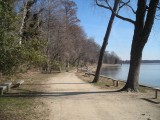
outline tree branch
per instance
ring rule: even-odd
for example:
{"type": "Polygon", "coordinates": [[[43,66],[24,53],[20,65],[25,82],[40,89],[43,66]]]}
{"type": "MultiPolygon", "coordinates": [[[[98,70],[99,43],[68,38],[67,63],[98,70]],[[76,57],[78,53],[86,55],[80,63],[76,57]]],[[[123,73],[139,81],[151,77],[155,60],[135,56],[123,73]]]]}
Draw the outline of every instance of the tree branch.
{"type": "Polygon", "coordinates": [[[97,2],[99,1],[97,0],[96,1],[97,6],[110,10],[113,14],[114,13],[116,17],[122,20],[129,22],[133,24],[135,24],[135,21],[129,18],[124,17],[114,12],[113,8],[109,5],[108,0],[105,0],[105,2],[106,2],[108,6],[106,6],[97,2]]]}
{"type": "Polygon", "coordinates": [[[124,6],[129,5],[127,4],[131,1],[129,0],[126,2],[120,1],[122,2],[119,2],[123,4],[118,8],[122,8],[124,6]]]}
{"type": "Polygon", "coordinates": [[[149,7],[148,13],[146,19],[146,20],[142,34],[144,37],[144,38],[148,37],[154,22],[155,17],[156,13],[157,5],[158,7],[158,1],[160,0],[151,0],[149,7]]]}
{"type": "Polygon", "coordinates": [[[122,5],[121,4],[120,9],[124,6],[126,6],[130,8],[135,15],[136,13],[136,11],[132,8],[134,7],[132,7],[127,3],[130,3],[130,0],[129,0],[126,2],[121,1],[122,5]]]}
{"type": "Polygon", "coordinates": [[[98,0],[95,0],[97,5],[98,6],[103,8],[110,9],[110,8],[104,5],[98,3],[98,0]]]}

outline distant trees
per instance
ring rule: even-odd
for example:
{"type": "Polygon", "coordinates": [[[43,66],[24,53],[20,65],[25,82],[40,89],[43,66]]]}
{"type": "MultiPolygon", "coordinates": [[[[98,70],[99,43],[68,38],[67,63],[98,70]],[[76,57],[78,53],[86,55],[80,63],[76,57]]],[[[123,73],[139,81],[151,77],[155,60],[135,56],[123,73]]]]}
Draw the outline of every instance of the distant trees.
{"type": "Polygon", "coordinates": [[[75,2],[67,0],[62,0],[62,4],[61,2],[62,8],[61,12],[62,16],[62,20],[65,20],[61,22],[63,23],[62,24],[64,27],[64,54],[66,66],[66,71],[69,71],[69,66],[71,59],[71,55],[72,57],[74,53],[73,49],[73,45],[74,47],[73,42],[74,40],[72,35],[73,29],[76,30],[73,28],[75,24],[76,26],[79,21],[77,17],[77,7],[75,3],[75,2]]]}
{"type": "MultiPolygon", "coordinates": [[[[60,65],[61,66],[66,66],[66,71],[68,71],[70,65],[73,66],[77,65],[80,62],[86,63],[91,61],[85,60],[86,58],[88,59],[86,54],[91,54],[93,55],[97,49],[92,49],[93,51],[89,53],[88,51],[89,49],[84,50],[86,48],[88,39],[83,30],[78,24],[79,23],[79,19],[77,17],[77,7],[75,3],[75,2],[68,0],[60,0],[62,1],[56,0],[52,1],[48,0],[44,0],[46,1],[41,1],[43,2],[43,6],[41,6],[44,10],[41,15],[42,23],[42,28],[43,39],[46,39],[47,43],[46,50],[45,54],[48,56],[48,61],[49,59],[48,65],[53,61],[57,61],[60,65]]],[[[94,41],[92,42],[92,46],[98,46],[94,41]]]]}
{"type": "MultiPolygon", "coordinates": [[[[138,0],[137,2],[137,6],[135,7],[131,5],[130,4],[130,0],[127,1],[123,0],[120,1],[119,6],[118,12],[115,12],[111,6],[108,0],[96,0],[100,2],[97,2],[98,6],[105,8],[109,10],[117,17],[134,25],[134,33],[132,42],[131,55],[130,62],[130,66],[128,75],[127,82],[123,89],[121,90],[134,91],[138,91],[138,86],[139,86],[138,82],[139,78],[140,64],[141,64],[142,56],[143,49],[148,40],[154,21],[156,13],[156,10],[159,9],[159,0],[138,0]],[[121,9],[125,7],[127,7],[132,12],[134,17],[135,17],[135,20],[122,16],[119,14],[121,9]]],[[[114,0],[117,1],[119,0],[114,0]]]]}
{"type": "Polygon", "coordinates": [[[79,24],[80,20],[77,17],[77,8],[76,3],[70,0],[57,0],[49,1],[51,0],[46,0],[44,1],[40,1],[44,4],[42,5],[44,6],[38,6],[40,10],[41,8],[45,9],[42,11],[40,19],[42,20],[42,25],[41,29],[42,31],[43,39],[47,41],[47,45],[45,50],[44,50],[46,55],[48,58],[48,64],[47,66],[54,61],[58,62],[61,67],[67,66],[66,67],[66,71],[69,71],[69,66],[77,66],[81,64],[94,63],[97,61],[99,47],[94,41],[94,39],[88,38],[87,37],[84,31],[80,25],[79,24]]]}
{"type": "Polygon", "coordinates": [[[115,54],[117,53],[111,52],[112,53],[106,52],[105,53],[103,59],[103,63],[110,64],[121,64],[122,62],[119,56],[117,55],[115,54]]]}

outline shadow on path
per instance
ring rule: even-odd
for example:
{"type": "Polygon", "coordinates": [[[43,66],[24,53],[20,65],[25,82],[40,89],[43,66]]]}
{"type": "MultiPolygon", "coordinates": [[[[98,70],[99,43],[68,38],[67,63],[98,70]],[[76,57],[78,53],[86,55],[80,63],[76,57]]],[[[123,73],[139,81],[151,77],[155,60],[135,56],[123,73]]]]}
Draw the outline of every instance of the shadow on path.
{"type": "Polygon", "coordinates": [[[25,85],[30,85],[28,86],[35,85],[48,85],[61,84],[65,85],[66,84],[66,85],[71,84],[91,84],[89,83],[48,83],[46,84],[22,84],[25,85]]]}
{"type": "Polygon", "coordinates": [[[141,99],[151,103],[158,104],[160,104],[160,102],[156,101],[156,99],[152,98],[148,99],[150,98],[141,98],[141,99]]]}
{"type": "MultiPolygon", "coordinates": [[[[118,91],[95,91],[87,92],[89,91],[85,92],[42,92],[27,90],[22,90],[25,91],[27,92],[13,93],[7,93],[0,97],[58,97],[69,96],[73,96],[87,94],[101,94],[105,93],[103,94],[110,93],[114,93],[118,91]]],[[[23,89],[19,89],[21,90],[23,89]]]]}

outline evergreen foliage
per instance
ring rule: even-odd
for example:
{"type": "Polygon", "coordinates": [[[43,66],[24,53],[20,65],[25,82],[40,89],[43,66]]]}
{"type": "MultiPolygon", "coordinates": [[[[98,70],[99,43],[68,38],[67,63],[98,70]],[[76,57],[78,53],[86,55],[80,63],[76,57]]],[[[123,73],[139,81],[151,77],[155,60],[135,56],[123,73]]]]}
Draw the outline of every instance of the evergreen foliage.
{"type": "Polygon", "coordinates": [[[15,34],[14,24],[13,24],[16,19],[15,13],[12,11],[12,7],[11,6],[13,2],[12,0],[0,0],[0,54],[0,72],[2,72],[4,74],[11,74],[14,69],[16,68],[19,63],[19,60],[18,60],[20,48],[17,43],[15,34]]]}
{"type": "MultiPolygon", "coordinates": [[[[24,44],[20,45],[19,44],[18,36],[16,32],[16,20],[18,20],[16,14],[13,10],[13,0],[0,0],[0,54],[0,72],[4,74],[5,75],[10,75],[19,70],[19,66],[26,64],[30,66],[30,65],[39,66],[44,59],[45,61],[45,58],[42,54],[41,50],[44,44],[45,43],[41,41],[43,40],[39,40],[36,35],[39,35],[35,32],[37,31],[36,28],[32,31],[28,28],[29,35],[32,36],[29,38],[33,40],[29,41],[25,41],[24,44]]],[[[35,25],[37,24],[33,23],[31,23],[35,25]]],[[[37,20],[33,21],[34,22],[37,20]]]]}

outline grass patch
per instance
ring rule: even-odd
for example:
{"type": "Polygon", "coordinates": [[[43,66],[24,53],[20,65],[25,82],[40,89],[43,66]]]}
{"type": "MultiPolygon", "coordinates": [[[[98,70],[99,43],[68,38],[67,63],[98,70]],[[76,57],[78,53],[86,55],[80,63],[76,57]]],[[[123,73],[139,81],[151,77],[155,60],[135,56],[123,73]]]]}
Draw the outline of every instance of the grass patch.
{"type": "MultiPolygon", "coordinates": [[[[103,78],[100,77],[98,82],[96,83],[91,83],[94,85],[98,87],[104,89],[102,88],[107,89],[112,89],[116,90],[114,89],[118,90],[122,88],[125,84],[124,82],[119,82],[119,86],[118,87],[114,86],[113,85],[113,81],[111,79],[103,78]]],[[[86,75],[83,73],[76,73],[77,76],[81,79],[86,82],[90,82],[88,83],[92,82],[92,81],[94,78],[94,76],[90,75],[91,76],[86,75]]]]}
{"type": "Polygon", "coordinates": [[[143,87],[140,86],[139,88],[139,92],[146,93],[147,93],[147,88],[143,87]]]}
{"type": "Polygon", "coordinates": [[[0,98],[0,114],[1,118],[0,119],[3,120],[37,120],[35,119],[41,120],[41,119],[45,120],[45,119],[44,115],[45,116],[47,115],[47,111],[42,109],[44,106],[44,104],[41,104],[40,101],[35,100],[37,99],[29,98],[13,98],[7,97],[9,98],[0,98]],[[40,112],[38,109],[40,109],[41,108],[40,112]]]}
{"type": "Polygon", "coordinates": [[[18,79],[23,79],[25,82],[18,88],[11,89],[11,90],[9,93],[10,96],[11,94],[11,97],[0,97],[0,120],[47,120],[47,118],[49,114],[49,112],[45,104],[44,102],[43,104],[43,97],[37,97],[39,98],[33,97],[16,97],[14,96],[12,97],[12,94],[19,94],[23,93],[32,94],[33,91],[36,91],[41,92],[43,89],[43,85],[40,85],[47,82],[49,78],[55,76],[55,74],[43,74],[35,72],[33,74],[32,72],[30,73],[24,74],[19,77],[18,79]]]}

